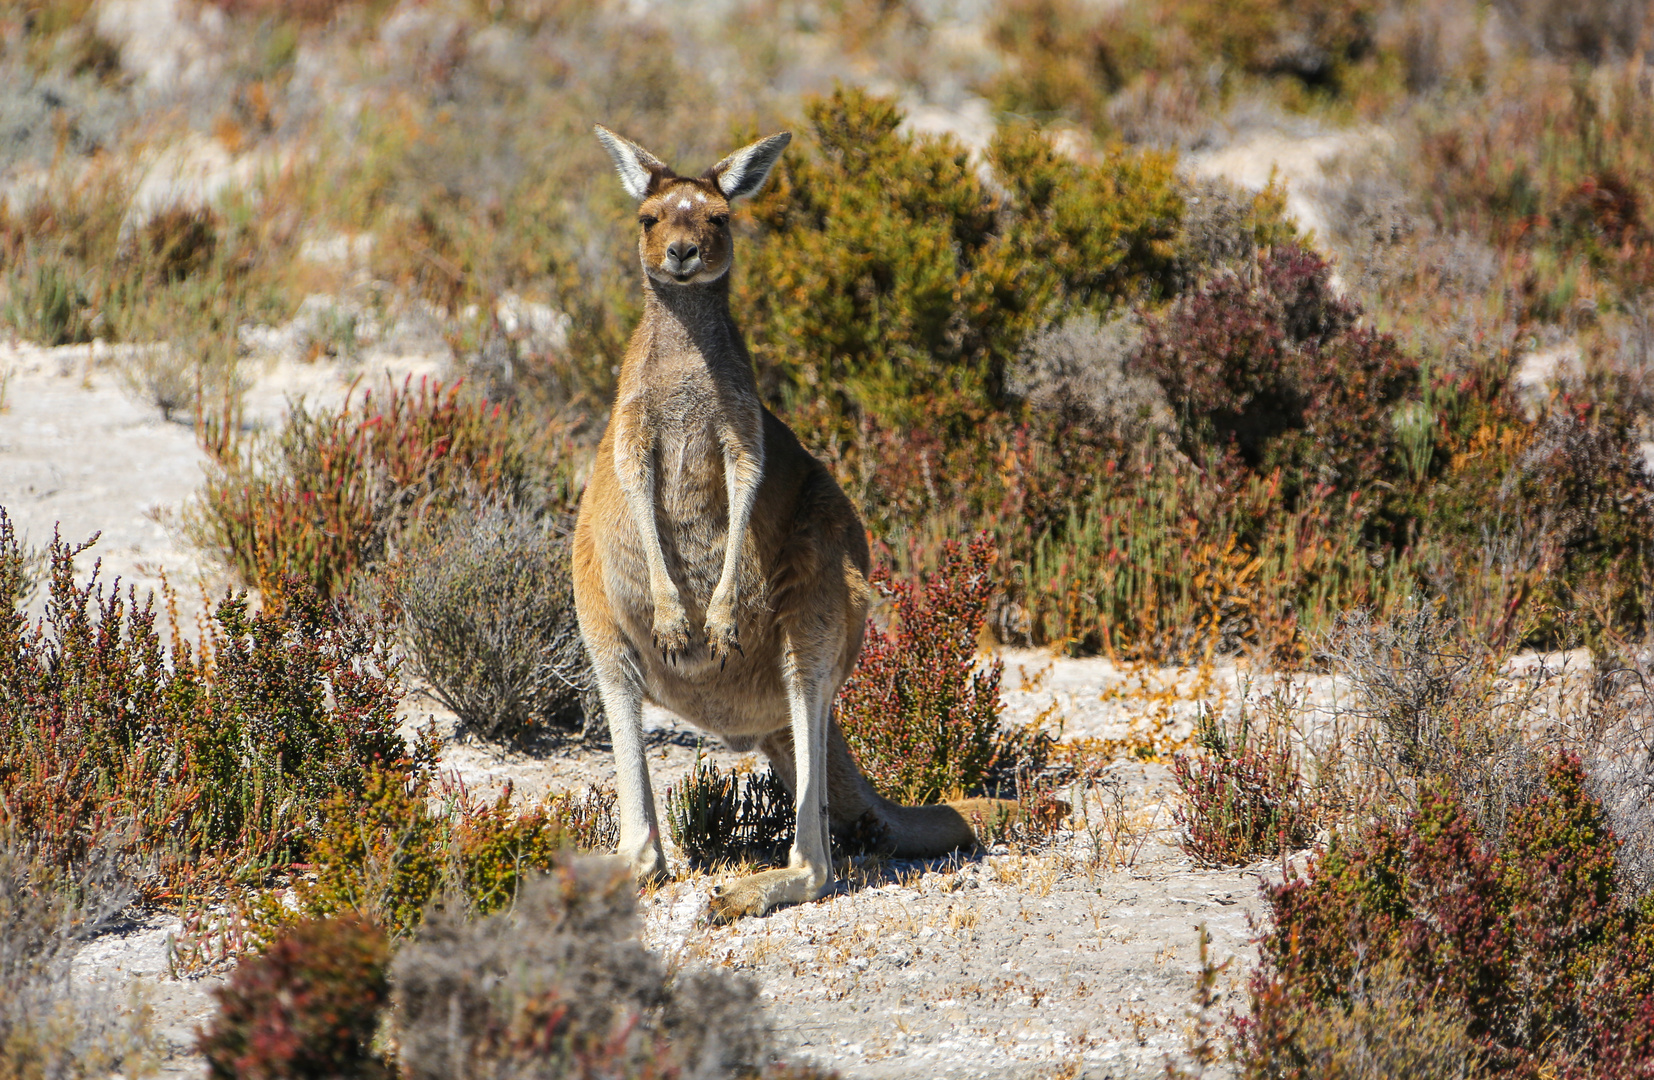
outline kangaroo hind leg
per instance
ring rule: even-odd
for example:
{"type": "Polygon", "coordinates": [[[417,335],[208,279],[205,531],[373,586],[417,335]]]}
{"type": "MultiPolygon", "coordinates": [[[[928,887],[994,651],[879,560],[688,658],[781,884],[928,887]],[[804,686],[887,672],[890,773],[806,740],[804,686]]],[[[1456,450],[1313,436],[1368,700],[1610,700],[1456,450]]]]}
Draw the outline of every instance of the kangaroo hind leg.
{"type": "Polygon", "coordinates": [[[831,698],[824,660],[801,655],[790,634],[785,644],[783,671],[789,713],[791,741],[796,770],[792,787],[796,809],[796,830],[787,868],[765,871],[737,880],[711,898],[709,914],[714,921],[727,922],[745,915],[758,916],[777,906],[814,900],[826,891],[832,879],[827,811],[828,789],[828,729],[831,698]]]}
{"type": "Polygon", "coordinates": [[[637,658],[627,654],[625,647],[617,642],[613,648],[592,650],[594,674],[609,726],[616,763],[617,807],[620,827],[617,853],[626,859],[639,881],[659,880],[666,875],[667,868],[645,754],[642,718],[642,697],[637,658]]]}

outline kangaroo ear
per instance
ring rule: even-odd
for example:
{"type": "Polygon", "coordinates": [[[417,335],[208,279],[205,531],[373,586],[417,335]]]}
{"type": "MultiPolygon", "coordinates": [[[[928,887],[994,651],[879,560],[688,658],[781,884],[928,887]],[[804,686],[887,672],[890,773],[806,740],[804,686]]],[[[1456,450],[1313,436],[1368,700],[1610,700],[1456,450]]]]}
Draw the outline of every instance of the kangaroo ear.
{"type": "Polygon", "coordinates": [[[732,153],[709,170],[706,176],[716,182],[727,200],[753,195],[761,189],[791,138],[790,132],[783,132],[760,140],[732,153]]]}
{"type": "Polygon", "coordinates": [[[613,159],[623,186],[633,198],[642,201],[660,180],[672,175],[671,169],[642,147],[600,125],[594,125],[595,133],[613,159]]]}

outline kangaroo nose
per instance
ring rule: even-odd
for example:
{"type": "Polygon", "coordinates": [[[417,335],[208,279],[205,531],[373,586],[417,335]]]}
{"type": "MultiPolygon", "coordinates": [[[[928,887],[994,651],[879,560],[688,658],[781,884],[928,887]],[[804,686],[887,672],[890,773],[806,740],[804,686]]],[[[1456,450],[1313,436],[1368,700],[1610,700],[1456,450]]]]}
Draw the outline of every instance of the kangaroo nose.
{"type": "Polygon", "coordinates": [[[668,247],[667,252],[670,259],[681,265],[693,260],[698,254],[698,247],[695,243],[683,240],[672,242],[668,247]]]}

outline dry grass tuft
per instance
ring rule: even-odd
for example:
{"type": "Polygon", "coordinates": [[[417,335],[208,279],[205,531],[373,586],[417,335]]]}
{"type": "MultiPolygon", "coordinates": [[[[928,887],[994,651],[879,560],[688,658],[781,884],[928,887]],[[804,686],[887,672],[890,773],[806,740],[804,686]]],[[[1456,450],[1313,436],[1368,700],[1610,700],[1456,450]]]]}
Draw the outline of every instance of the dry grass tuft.
{"type": "Polygon", "coordinates": [[[90,991],[73,985],[68,966],[79,943],[117,923],[137,896],[126,863],[111,846],[96,848],[84,859],[66,866],[40,859],[24,835],[6,827],[0,829],[0,1074],[9,1077],[96,1077],[116,1071],[135,1078],[154,1074],[157,1048],[147,1006],[136,995],[123,1006],[105,991],[90,991]]]}
{"type": "Polygon", "coordinates": [[[393,961],[395,1028],[401,1066],[413,1080],[448,1080],[563,1075],[752,1075],[766,1066],[769,1035],[752,983],[720,973],[696,971],[671,972],[638,942],[635,889],[630,873],[616,858],[572,859],[524,889],[513,909],[470,922],[444,914],[431,919],[393,961]]]}

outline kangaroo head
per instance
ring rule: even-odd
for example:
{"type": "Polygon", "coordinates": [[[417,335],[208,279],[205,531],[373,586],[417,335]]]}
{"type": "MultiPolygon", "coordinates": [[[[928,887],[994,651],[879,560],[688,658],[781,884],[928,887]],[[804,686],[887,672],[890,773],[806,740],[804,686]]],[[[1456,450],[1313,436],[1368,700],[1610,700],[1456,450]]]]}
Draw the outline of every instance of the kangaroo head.
{"type": "Polygon", "coordinates": [[[699,177],[681,177],[644,148],[598,125],[594,130],[614,160],[623,186],[638,201],[639,249],[643,268],[651,279],[665,284],[686,285],[715,281],[726,274],[733,259],[728,210],[732,200],[758,192],[792,136],[786,132],[769,136],[732,153],[699,177]]]}

